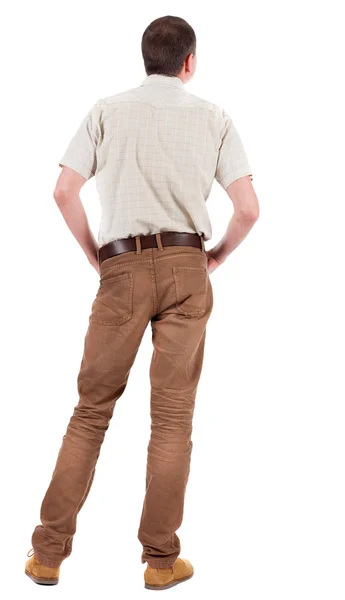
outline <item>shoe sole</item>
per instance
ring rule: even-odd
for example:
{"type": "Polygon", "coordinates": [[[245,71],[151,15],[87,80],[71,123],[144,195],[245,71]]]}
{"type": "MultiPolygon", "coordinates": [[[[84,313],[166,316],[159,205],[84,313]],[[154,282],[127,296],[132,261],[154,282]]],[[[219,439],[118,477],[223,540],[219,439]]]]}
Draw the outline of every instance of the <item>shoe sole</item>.
{"type": "Polygon", "coordinates": [[[181,579],[175,580],[168,584],[163,586],[155,585],[157,586],[146,584],[145,582],[145,588],[151,590],[165,590],[175,586],[192,578],[194,574],[193,572],[190,576],[181,579]]]}
{"type": "Polygon", "coordinates": [[[58,579],[48,579],[38,578],[32,575],[32,574],[25,570],[25,574],[35,583],[41,585],[57,585],[59,581],[58,579]]]}

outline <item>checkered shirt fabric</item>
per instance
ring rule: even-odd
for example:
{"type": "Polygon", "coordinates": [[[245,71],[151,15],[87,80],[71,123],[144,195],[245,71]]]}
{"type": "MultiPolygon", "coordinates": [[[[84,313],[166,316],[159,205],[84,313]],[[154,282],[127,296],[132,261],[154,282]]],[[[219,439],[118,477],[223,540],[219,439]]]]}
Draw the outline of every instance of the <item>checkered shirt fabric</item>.
{"type": "Polygon", "coordinates": [[[192,232],[204,235],[205,240],[211,239],[212,231],[206,204],[214,179],[225,189],[236,179],[252,174],[243,145],[231,118],[223,109],[188,92],[179,78],[160,75],[149,75],[138,88],[98,100],[88,112],[69,144],[58,165],[72,168],[87,180],[94,176],[101,205],[101,220],[98,235],[99,246],[120,238],[166,231],[192,232]]]}

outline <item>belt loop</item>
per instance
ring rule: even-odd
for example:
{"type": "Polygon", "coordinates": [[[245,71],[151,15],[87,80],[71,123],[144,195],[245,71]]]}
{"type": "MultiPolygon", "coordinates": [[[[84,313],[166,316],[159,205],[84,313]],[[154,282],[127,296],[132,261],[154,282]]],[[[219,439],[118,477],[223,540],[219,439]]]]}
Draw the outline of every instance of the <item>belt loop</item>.
{"type": "Polygon", "coordinates": [[[141,245],[140,235],[136,235],[138,236],[135,236],[136,246],[136,254],[141,254],[142,250],[141,245]]]}
{"type": "Polygon", "coordinates": [[[157,246],[159,251],[160,251],[164,250],[161,239],[161,235],[160,233],[156,233],[155,236],[156,236],[157,246]]]}
{"type": "Polygon", "coordinates": [[[205,252],[205,248],[203,234],[200,235],[201,247],[201,251],[204,252],[205,252]]]}

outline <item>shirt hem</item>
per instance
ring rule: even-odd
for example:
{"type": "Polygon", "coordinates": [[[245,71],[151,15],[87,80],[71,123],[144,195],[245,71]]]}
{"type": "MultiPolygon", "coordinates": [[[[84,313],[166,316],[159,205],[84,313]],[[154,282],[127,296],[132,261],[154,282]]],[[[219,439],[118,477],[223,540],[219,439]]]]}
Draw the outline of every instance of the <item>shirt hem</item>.
{"type": "Polygon", "coordinates": [[[78,164],[80,165],[73,164],[68,161],[63,160],[59,161],[59,166],[62,167],[66,166],[67,167],[73,170],[79,174],[87,180],[91,178],[94,175],[93,172],[88,169],[82,165],[78,164]]]}

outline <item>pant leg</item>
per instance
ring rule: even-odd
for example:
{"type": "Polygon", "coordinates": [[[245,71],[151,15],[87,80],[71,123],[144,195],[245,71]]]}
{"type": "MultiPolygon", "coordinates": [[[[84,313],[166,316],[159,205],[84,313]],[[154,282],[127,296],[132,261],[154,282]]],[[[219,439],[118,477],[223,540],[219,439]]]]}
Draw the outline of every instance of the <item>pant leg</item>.
{"type": "Polygon", "coordinates": [[[41,507],[41,523],[33,531],[32,542],[36,557],[44,565],[56,567],[71,553],[73,536],[76,530],[77,515],[87,497],[94,477],[96,464],[104,437],[117,400],[123,392],[143,334],[152,314],[152,291],[150,266],[143,256],[131,264],[125,263],[126,258],[114,257],[102,263],[100,286],[91,312],[78,379],[79,401],[71,418],[59,452],[52,478],[41,507]]]}
{"type": "Polygon", "coordinates": [[[190,251],[190,255],[179,258],[178,254],[168,259],[164,259],[156,266],[157,280],[161,286],[162,310],[152,322],[154,348],[150,370],[151,386],[151,437],[148,449],[146,484],[146,492],[139,530],[138,537],[143,546],[142,561],[155,568],[164,568],[172,565],[180,552],[180,542],[176,532],[182,522],[185,492],[190,468],[192,423],[197,387],[202,368],[207,321],[211,312],[213,301],[211,284],[207,274],[206,287],[203,270],[206,260],[203,255],[190,251]]]}

